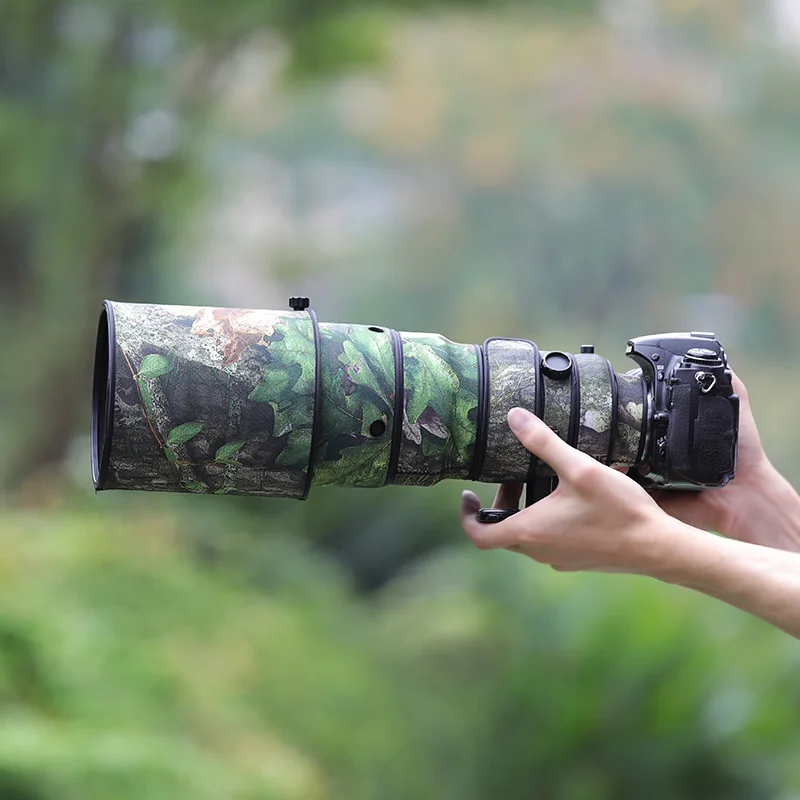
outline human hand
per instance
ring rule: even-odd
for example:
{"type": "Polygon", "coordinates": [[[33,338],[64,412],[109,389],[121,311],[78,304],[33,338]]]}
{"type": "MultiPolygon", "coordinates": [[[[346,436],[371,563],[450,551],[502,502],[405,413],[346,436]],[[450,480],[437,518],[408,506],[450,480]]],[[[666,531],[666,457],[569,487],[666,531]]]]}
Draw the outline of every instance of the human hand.
{"type": "MultiPolygon", "coordinates": [[[[496,524],[478,523],[476,516],[480,503],[474,492],[463,492],[460,518],[465,531],[480,549],[506,548],[563,571],[587,570],[636,573],[700,591],[751,613],[800,638],[800,555],[709,535],[665,513],[639,484],[566,444],[540,420],[523,409],[511,409],[508,422],[521,444],[556,470],[560,484],[550,496],[496,524]]],[[[506,508],[518,505],[522,484],[501,485],[495,500],[495,507],[506,508]]]]}
{"type": "MultiPolygon", "coordinates": [[[[510,427],[522,444],[556,471],[559,477],[558,487],[551,495],[501,522],[493,524],[479,523],[475,517],[481,502],[473,492],[463,492],[460,520],[466,533],[480,549],[504,548],[519,552],[562,571],[586,570],[651,574],[659,567],[661,554],[670,546],[667,517],[643,488],[625,475],[601,464],[563,441],[538,418],[524,409],[512,409],[508,417],[510,427]]],[[[494,506],[500,508],[517,507],[522,489],[521,483],[500,486],[494,506]]]]}
{"type": "Polygon", "coordinates": [[[737,475],[726,487],[695,492],[676,492],[661,490],[650,493],[656,501],[667,513],[688,524],[746,542],[785,549],[800,549],[800,499],[788,483],[770,463],[763,448],[750,404],[746,387],[734,373],[733,388],[740,398],[737,475]]]}

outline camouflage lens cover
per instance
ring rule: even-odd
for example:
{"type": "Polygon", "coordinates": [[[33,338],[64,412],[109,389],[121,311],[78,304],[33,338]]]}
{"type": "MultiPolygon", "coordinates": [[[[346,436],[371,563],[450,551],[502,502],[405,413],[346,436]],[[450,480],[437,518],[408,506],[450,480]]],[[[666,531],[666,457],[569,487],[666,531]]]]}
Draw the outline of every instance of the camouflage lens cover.
{"type": "Polygon", "coordinates": [[[519,406],[535,413],[536,409],[537,380],[539,352],[537,347],[532,342],[510,339],[489,339],[484,346],[488,371],[488,410],[485,454],[481,472],[481,480],[493,482],[526,481],[531,465],[531,454],[521,445],[508,426],[507,416],[510,409],[519,406]]]}
{"type": "Polygon", "coordinates": [[[321,414],[318,443],[315,449],[313,485],[356,487],[378,487],[386,484],[390,460],[395,401],[395,367],[393,350],[388,330],[355,325],[324,324],[320,326],[322,348],[321,371],[321,414]]]}
{"type": "Polygon", "coordinates": [[[641,370],[635,370],[624,374],[617,374],[617,413],[611,462],[612,466],[621,466],[632,467],[636,465],[642,439],[644,435],[644,400],[645,396],[642,386],[641,370]]]}
{"type": "Polygon", "coordinates": [[[455,343],[442,336],[434,334],[401,333],[404,382],[403,420],[395,484],[429,486],[445,478],[464,479],[468,477],[475,453],[478,411],[478,354],[475,346],[455,343]]]}
{"type": "Polygon", "coordinates": [[[296,497],[303,495],[310,452],[315,392],[315,349],[312,320],[304,313],[112,303],[107,309],[116,333],[114,348],[113,422],[108,431],[110,437],[108,467],[97,483],[97,488],[296,497]]]}
{"type": "MultiPolygon", "coordinates": [[[[447,478],[494,482],[525,481],[532,459],[509,430],[505,416],[514,405],[543,412],[543,419],[565,439],[571,432],[578,446],[599,460],[628,465],[635,463],[642,436],[643,390],[640,376],[613,376],[607,361],[596,355],[575,356],[572,376],[559,381],[542,374],[537,346],[525,340],[491,339],[482,348],[453,342],[437,334],[403,333],[363,325],[319,324],[309,313],[108,303],[101,321],[96,372],[93,468],[96,489],[128,489],[304,498],[310,486],[377,487],[391,483],[428,486],[447,478]]],[[[538,465],[537,475],[550,474],[546,465],[538,465]]]]}
{"type": "Polygon", "coordinates": [[[576,447],[604,464],[609,462],[614,429],[616,392],[613,377],[613,373],[607,360],[596,354],[576,354],[574,358],[579,377],[579,408],[578,415],[579,423],[576,447]]]}

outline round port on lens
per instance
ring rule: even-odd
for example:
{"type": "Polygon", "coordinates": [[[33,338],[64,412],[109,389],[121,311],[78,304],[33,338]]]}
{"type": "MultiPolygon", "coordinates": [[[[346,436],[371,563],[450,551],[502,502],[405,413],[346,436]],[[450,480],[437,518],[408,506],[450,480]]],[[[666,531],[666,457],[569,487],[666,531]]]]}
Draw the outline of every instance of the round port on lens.
{"type": "Polygon", "coordinates": [[[377,420],[370,424],[369,432],[371,436],[375,438],[382,436],[385,432],[387,427],[386,423],[382,420],[377,420]]]}

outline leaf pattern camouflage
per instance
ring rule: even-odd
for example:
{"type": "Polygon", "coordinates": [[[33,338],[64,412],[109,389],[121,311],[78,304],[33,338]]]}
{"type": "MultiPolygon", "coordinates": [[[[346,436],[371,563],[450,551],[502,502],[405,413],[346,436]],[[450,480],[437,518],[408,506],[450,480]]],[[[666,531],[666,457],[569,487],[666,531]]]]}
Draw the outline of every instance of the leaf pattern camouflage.
{"type": "Polygon", "coordinates": [[[475,346],[455,343],[440,335],[430,334],[402,333],[404,377],[404,413],[397,471],[394,484],[429,486],[444,478],[467,479],[474,455],[477,426],[478,402],[478,355],[475,346]]]}
{"type": "Polygon", "coordinates": [[[612,434],[612,424],[613,392],[610,366],[607,360],[596,354],[574,354],[574,358],[579,378],[579,427],[576,448],[605,464],[608,460],[612,434]]]}
{"type": "Polygon", "coordinates": [[[507,416],[510,409],[518,405],[535,413],[536,393],[536,347],[531,343],[520,340],[492,339],[485,344],[489,381],[489,402],[486,449],[480,480],[497,482],[526,480],[531,464],[531,454],[521,445],[508,426],[507,416]]]}
{"type": "Polygon", "coordinates": [[[383,329],[354,325],[325,324],[320,326],[322,350],[321,369],[321,389],[322,397],[319,441],[315,450],[313,485],[353,487],[379,487],[386,483],[391,452],[395,394],[395,370],[394,355],[389,332],[383,329]]]}
{"type": "MultiPolygon", "coordinates": [[[[568,440],[572,402],[571,375],[562,380],[555,379],[543,373],[542,378],[544,400],[543,413],[543,420],[550,427],[564,440],[568,440]]],[[[554,471],[545,463],[537,460],[536,473],[538,477],[555,475],[554,471]]],[[[542,359],[546,356],[549,351],[541,351],[542,359]]]]}
{"type": "Polygon", "coordinates": [[[299,497],[303,494],[310,451],[315,381],[315,347],[311,319],[303,313],[145,305],[113,303],[112,310],[116,332],[116,372],[113,426],[109,467],[102,487],[227,494],[249,494],[279,497],[299,497]]]}
{"type": "MultiPolygon", "coordinates": [[[[312,319],[308,313],[108,303],[116,338],[111,343],[115,366],[108,465],[97,478],[97,489],[136,489],[303,498],[310,466],[313,486],[378,487],[389,483],[397,398],[394,335],[401,346],[403,383],[394,483],[427,486],[446,478],[468,479],[475,458],[479,396],[479,347],[452,342],[437,334],[401,333],[359,325],[320,324],[320,400],[315,439],[313,430],[316,386],[316,346],[312,319]]],[[[526,479],[530,458],[506,426],[507,411],[517,405],[534,410],[536,402],[535,346],[526,341],[497,339],[486,343],[486,368],[488,377],[486,449],[480,481],[499,482],[526,479]]],[[[607,360],[587,354],[575,356],[580,382],[578,446],[600,460],[606,459],[611,437],[612,384],[607,360]]],[[[633,465],[640,445],[644,389],[638,374],[618,375],[618,408],[612,448],[614,464],[633,465]]],[[[571,380],[558,381],[543,375],[544,420],[566,439],[570,427],[571,380]]],[[[536,474],[553,474],[541,464],[536,474]]]]}
{"type": "Polygon", "coordinates": [[[617,375],[618,395],[617,423],[615,433],[612,460],[612,465],[630,467],[635,466],[642,436],[644,408],[644,388],[640,370],[636,369],[630,372],[617,375]]]}

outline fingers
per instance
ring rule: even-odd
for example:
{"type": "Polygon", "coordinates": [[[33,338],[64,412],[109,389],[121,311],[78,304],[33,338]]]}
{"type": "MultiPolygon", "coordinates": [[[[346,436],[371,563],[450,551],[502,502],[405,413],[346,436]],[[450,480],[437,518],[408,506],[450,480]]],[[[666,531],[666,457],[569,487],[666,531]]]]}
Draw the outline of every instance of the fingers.
{"type": "Polygon", "coordinates": [[[498,509],[507,509],[518,508],[523,488],[523,483],[514,482],[516,483],[506,483],[499,486],[493,502],[493,508],[498,509]]]}
{"type": "Polygon", "coordinates": [[[499,523],[489,524],[478,522],[476,515],[481,505],[480,500],[474,492],[464,490],[462,494],[461,509],[461,524],[465,532],[479,549],[486,549],[507,548],[517,543],[518,539],[515,529],[507,525],[514,517],[499,523]]]}
{"type": "Polygon", "coordinates": [[[746,387],[742,381],[735,372],[731,369],[732,377],[732,387],[734,391],[740,398],[743,405],[749,405],[749,399],[746,387]]]}
{"type": "Polygon", "coordinates": [[[544,461],[564,479],[572,480],[578,470],[584,468],[587,462],[595,464],[594,460],[570,446],[557,435],[540,419],[525,409],[513,407],[508,415],[508,423],[518,440],[532,453],[544,461]]]}

